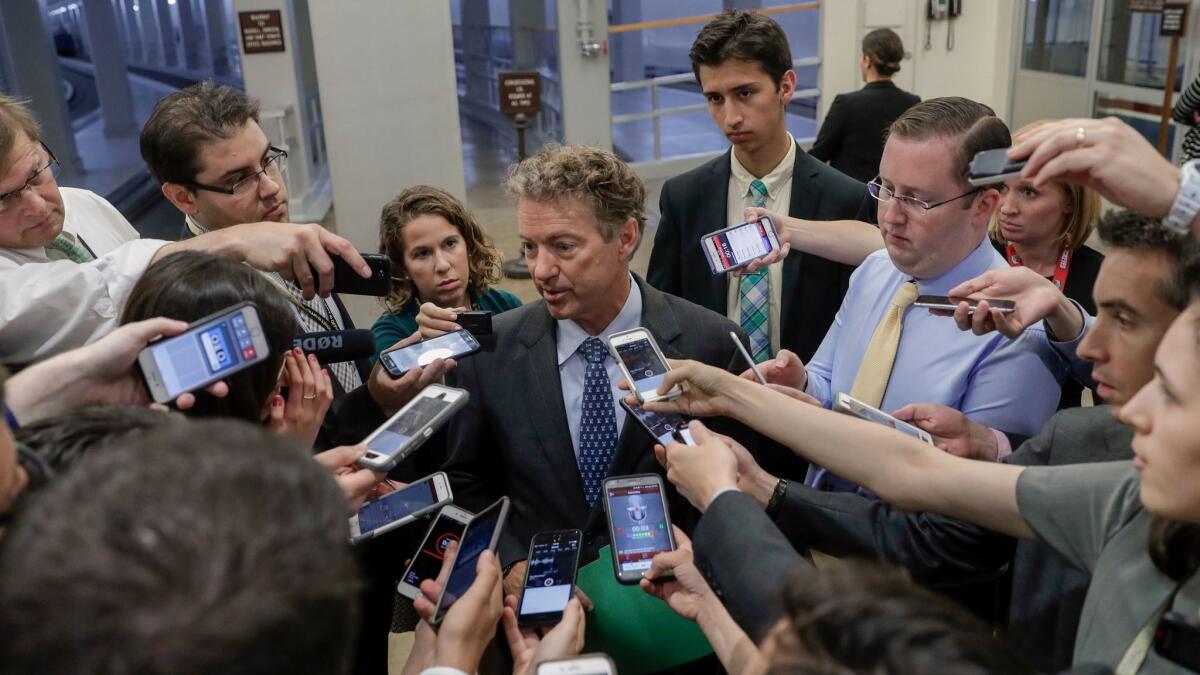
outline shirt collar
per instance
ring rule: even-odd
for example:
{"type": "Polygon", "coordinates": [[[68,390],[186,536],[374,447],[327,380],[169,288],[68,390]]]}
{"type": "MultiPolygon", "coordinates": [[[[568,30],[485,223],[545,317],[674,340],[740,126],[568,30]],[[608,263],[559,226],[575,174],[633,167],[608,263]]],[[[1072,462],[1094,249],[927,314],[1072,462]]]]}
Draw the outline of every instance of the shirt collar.
{"type": "MultiPolygon", "coordinates": [[[[776,167],[760,179],[766,187],[770,199],[777,198],[781,187],[792,178],[797,150],[795,140],[788,132],[789,147],[788,152],[776,167]]],[[[751,182],[756,179],[738,160],[735,152],[731,151],[731,175],[738,189],[738,194],[745,196],[749,191],[751,182]]]]}
{"type": "Polygon", "coordinates": [[[208,232],[208,228],[198,222],[194,217],[189,214],[185,214],[185,224],[192,235],[199,236],[208,232]]]}
{"type": "MultiPolygon", "coordinates": [[[[643,298],[636,280],[630,274],[630,289],[624,304],[614,319],[596,336],[602,339],[615,332],[636,328],[641,325],[643,298]]],[[[582,343],[591,336],[572,319],[557,320],[557,359],[560,367],[572,356],[576,353],[582,343]]]]}
{"type": "Polygon", "coordinates": [[[999,255],[991,244],[988,236],[983,236],[979,245],[969,255],[948,271],[939,277],[917,281],[921,293],[943,295],[951,289],[960,284],[976,277],[993,268],[999,255]]]}

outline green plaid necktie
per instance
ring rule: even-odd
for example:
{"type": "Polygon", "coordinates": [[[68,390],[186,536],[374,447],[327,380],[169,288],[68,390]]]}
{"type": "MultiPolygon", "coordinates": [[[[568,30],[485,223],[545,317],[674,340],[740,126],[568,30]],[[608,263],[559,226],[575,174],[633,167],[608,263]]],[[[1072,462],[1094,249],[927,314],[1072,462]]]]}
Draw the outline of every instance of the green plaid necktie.
{"type": "MultiPolygon", "coordinates": [[[[771,357],[769,306],[770,291],[768,270],[764,268],[752,274],[744,274],[739,277],[738,301],[740,324],[749,336],[752,357],[756,363],[764,362],[771,357]]],[[[761,180],[755,179],[750,184],[749,196],[753,207],[766,208],[767,188],[761,180]]]]}
{"type": "Polygon", "coordinates": [[[65,255],[71,261],[78,263],[87,263],[95,260],[95,256],[85,247],[74,242],[63,233],[60,233],[46,248],[58,251],[65,255]]]}

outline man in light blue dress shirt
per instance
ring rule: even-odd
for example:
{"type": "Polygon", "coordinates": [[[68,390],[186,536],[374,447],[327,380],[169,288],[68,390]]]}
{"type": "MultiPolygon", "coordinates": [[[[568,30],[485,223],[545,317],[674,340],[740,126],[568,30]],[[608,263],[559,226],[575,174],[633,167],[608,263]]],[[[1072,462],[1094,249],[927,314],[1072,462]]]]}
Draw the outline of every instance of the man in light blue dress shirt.
{"type": "MultiPolygon", "coordinates": [[[[1008,128],[985,106],[959,97],[933,99],[912,107],[892,125],[880,166],[880,177],[868,186],[880,204],[879,221],[886,248],[869,256],[851,277],[849,290],[831,328],[805,371],[792,381],[829,408],[837,392],[851,393],[867,347],[898,290],[907,282],[914,282],[920,295],[946,295],[950,289],[989,270],[1008,266],[986,239],[986,227],[1000,197],[992,188],[974,188],[966,182],[967,163],[976,152],[1010,145],[1008,128]]],[[[910,306],[902,313],[900,339],[880,408],[889,413],[909,403],[935,402],[960,410],[970,418],[994,428],[1027,436],[1037,433],[1057,407],[1064,365],[1036,326],[1013,342],[997,334],[979,336],[959,331],[953,320],[910,306]]],[[[805,481],[817,487],[826,483],[824,472],[814,467],[805,481]]]]}

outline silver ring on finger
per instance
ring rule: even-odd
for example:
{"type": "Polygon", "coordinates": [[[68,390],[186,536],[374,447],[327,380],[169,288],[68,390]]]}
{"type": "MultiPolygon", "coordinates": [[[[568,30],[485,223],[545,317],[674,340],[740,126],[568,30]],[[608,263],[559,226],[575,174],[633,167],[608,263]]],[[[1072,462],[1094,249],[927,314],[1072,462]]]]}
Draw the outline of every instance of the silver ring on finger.
{"type": "Polygon", "coordinates": [[[1082,126],[1077,128],[1075,136],[1076,144],[1077,147],[1082,147],[1086,140],[1086,129],[1082,126]]]}

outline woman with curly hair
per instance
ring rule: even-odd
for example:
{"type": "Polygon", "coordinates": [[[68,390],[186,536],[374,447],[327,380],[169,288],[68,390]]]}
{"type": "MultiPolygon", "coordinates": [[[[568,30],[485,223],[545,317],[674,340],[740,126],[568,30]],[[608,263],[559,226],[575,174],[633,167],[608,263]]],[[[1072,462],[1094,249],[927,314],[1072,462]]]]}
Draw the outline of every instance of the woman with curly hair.
{"type": "Polygon", "coordinates": [[[383,207],[380,223],[380,252],[389,256],[394,267],[393,290],[383,301],[387,310],[372,326],[378,354],[418,330],[416,318],[423,303],[450,310],[478,309],[497,314],[521,306],[521,301],[511,293],[489,287],[500,279],[502,256],[462,202],[443,190],[425,184],[406,189],[383,207]]]}

